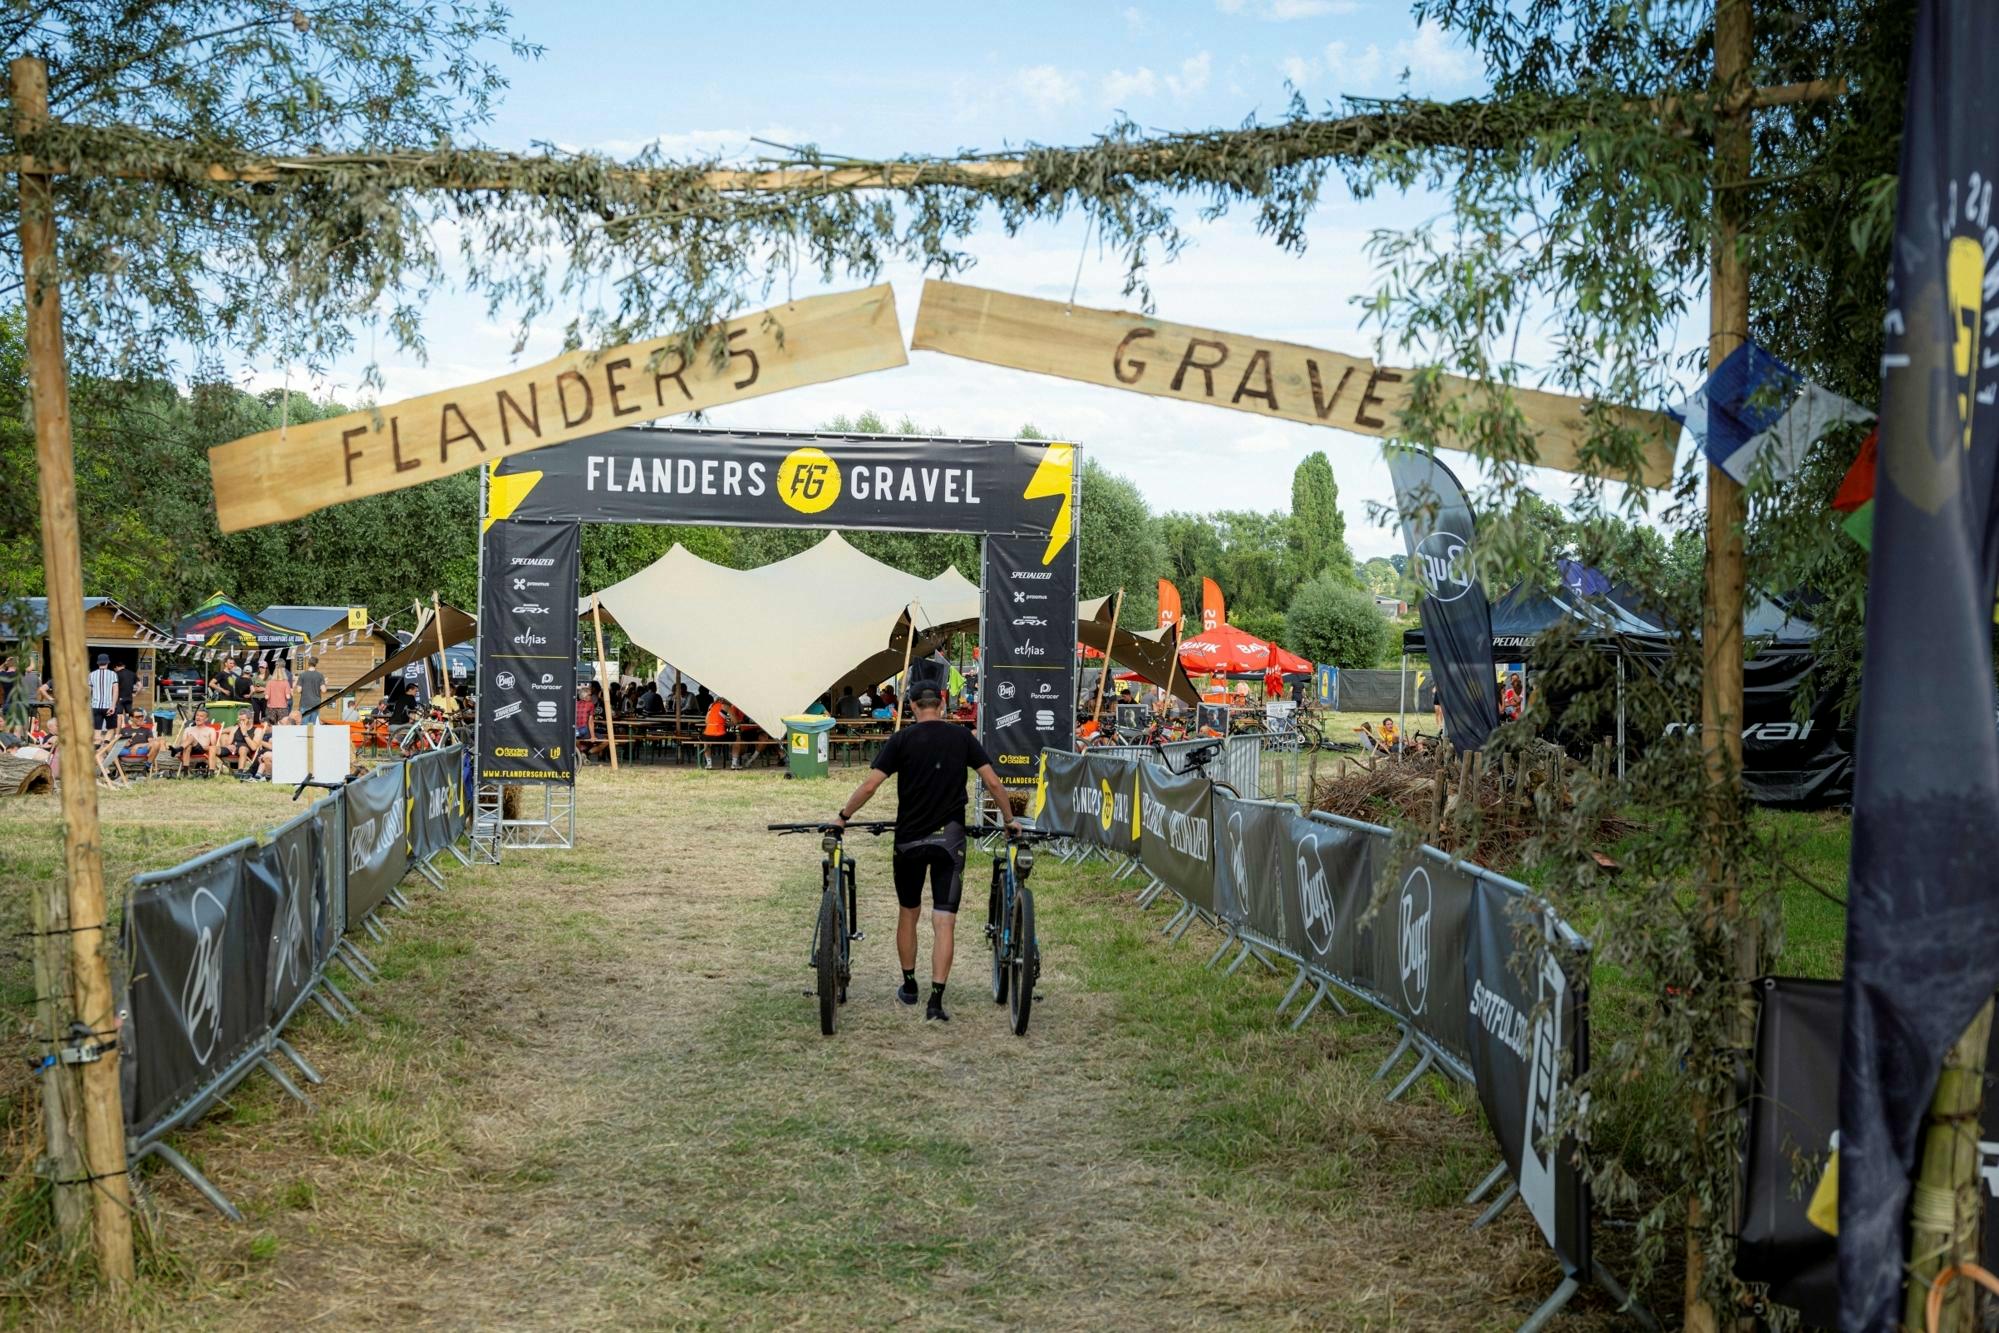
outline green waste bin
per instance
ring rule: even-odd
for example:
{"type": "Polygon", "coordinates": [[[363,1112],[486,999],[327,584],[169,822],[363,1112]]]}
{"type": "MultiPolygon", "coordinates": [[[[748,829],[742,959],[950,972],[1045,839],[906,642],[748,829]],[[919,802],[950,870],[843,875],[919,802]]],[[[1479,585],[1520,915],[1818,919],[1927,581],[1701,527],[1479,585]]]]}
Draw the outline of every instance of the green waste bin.
{"type": "Polygon", "coordinates": [[[787,716],[784,720],[786,725],[788,776],[794,778],[825,778],[828,774],[828,735],[835,725],[834,718],[822,715],[787,716]]]}

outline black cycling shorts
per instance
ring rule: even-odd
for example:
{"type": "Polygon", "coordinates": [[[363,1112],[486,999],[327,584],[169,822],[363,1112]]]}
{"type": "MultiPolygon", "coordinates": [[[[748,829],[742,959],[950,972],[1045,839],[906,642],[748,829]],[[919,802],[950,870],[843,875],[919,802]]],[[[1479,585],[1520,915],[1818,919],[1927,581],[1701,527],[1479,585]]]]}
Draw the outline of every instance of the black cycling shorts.
{"type": "Polygon", "coordinates": [[[899,905],[907,911],[921,907],[923,886],[927,876],[931,884],[933,912],[955,913],[959,910],[965,860],[965,831],[962,825],[954,822],[923,839],[896,845],[893,863],[895,888],[899,905]]]}

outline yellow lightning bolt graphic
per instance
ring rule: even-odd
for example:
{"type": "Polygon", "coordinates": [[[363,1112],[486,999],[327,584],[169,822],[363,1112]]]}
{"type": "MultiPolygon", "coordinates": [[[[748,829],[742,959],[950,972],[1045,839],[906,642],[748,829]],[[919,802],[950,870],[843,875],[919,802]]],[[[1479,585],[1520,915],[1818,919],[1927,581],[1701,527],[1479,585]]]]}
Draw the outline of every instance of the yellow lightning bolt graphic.
{"type": "Polygon", "coordinates": [[[1050,539],[1042,560],[1044,566],[1050,564],[1070,538],[1072,532],[1073,482],[1075,446],[1066,444],[1050,444],[1023,494],[1024,500],[1060,496],[1062,503],[1051,528],[1050,539]]]}
{"type": "Polygon", "coordinates": [[[538,471],[503,474],[498,471],[500,463],[496,461],[488,465],[489,490],[488,495],[488,515],[482,527],[482,533],[495,522],[509,518],[544,475],[538,471]]]}

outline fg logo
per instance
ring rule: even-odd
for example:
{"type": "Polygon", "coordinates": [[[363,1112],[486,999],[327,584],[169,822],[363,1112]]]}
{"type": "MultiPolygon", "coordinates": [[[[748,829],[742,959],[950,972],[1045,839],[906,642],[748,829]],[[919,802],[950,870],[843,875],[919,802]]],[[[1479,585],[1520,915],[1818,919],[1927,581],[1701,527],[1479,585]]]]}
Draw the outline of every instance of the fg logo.
{"type": "Polygon", "coordinates": [[[777,474],[778,495],[787,506],[800,513],[819,514],[829,508],[838,500],[841,490],[841,478],[837,464],[822,450],[812,447],[802,447],[793,451],[780,463],[777,474]]]}

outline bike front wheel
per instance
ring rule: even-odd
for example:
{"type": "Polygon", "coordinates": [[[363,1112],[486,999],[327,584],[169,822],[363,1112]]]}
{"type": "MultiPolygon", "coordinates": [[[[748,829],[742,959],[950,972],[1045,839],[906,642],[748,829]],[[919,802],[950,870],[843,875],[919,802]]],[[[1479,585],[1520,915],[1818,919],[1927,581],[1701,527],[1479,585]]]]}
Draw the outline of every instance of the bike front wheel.
{"type": "Polygon", "coordinates": [[[991,985],[994,1004],[1004,1004],[1008,1000],[1008,973],[1005,923],[1002,919],[1003,893],[997,878],[989,893],[988,933],[991,956],[991,985]]]}
{"type": "Polygon", "coordinates": [[[840,966],[845,926],[836,888],[829,887],[822,895],[815,935],[814,949],[819,1015],[822,1034],[830,1036],[836,1032],[839,1006],[840,966]]]}
{"type": "Polygon", "coordinates": [[[1038,941],[1035,934],[1034,909],[1031,891],[1022,886],[1015,894],[1012,925],[1013,946],[1010,964],[1010,1013],[1012,1030],[1016,1036],[1024,1036],[1028,1026],[1039,969],[1038,941]]]}

